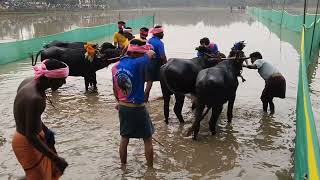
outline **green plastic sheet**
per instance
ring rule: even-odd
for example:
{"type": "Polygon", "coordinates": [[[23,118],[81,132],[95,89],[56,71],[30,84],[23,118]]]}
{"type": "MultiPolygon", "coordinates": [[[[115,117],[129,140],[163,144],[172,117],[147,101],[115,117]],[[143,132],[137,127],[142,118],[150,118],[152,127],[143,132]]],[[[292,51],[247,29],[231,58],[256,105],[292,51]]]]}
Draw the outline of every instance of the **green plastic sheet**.
{"type": "MultiPolygon", "coordinates": [[[[98,26],[81,28],[76,29],[69,31],[41,37],[18,41],[5,43],[0,43],[0,65],[28,58],[30,53],[35,53],[39,51],[44,45],[54,40],[73,41],[84,41],[82,42],[96,40],[100,38],[111,36],[117,31],[117,24],[113,23],[98,26]]],[[[127,21],[127,25],[135,29],[139,28],[143,26],[149,27],[153,26],[154,22],[154,16],[143,16],[138,18],[127,21]]]]}

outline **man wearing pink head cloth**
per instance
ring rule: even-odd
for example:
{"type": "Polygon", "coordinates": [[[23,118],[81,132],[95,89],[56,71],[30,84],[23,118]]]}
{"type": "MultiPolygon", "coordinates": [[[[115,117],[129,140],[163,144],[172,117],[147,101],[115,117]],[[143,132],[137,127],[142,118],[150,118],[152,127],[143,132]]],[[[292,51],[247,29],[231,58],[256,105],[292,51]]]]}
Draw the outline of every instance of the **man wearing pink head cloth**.
{"type": "Polygon", "coordinates": [[[152,87],[153,81],[160,81],[160,67],[167,62],[167,60],[165,52],[164,43],[160,40],[163,39],[164,33],[162,26],[158,25],[153,28],[151,28],[149,32],[153,35],[152,38],[149,39],[148,43],[152,46],[155,53],[155,58],[152,59],[147,68],[147,72],[146,79],[147,83],[146,92],[146,101],[148,100],[149,94],[152,87]]]}
{"type": "Polygon", "coordinates": [[[145,79],[145,67],[149,62],[154,53],[146,44],[147,43],[139,39],[132,39],[127,49],[127,54],[120,59],[121,60],[112,67],[113,87],[114,95],[118,103],[117,108],[119,112],[120,130],[121,139],[120,144],[119,151],[121,162],[124,166],[127,162],[127,148],[130,138],[141,138],[144,140],[146,161],[149,167],[153,167],[153,153],[152,136],[154,132],[154,127],[144,103],[145,99],[144,87],[145,79]]]}
{"type": "Polygon", "coordinates": [[[13,137],[12,143],[12,147],[17,159],[21,165],[25,172],[26,178],[28,180],[51,180],[58,179],[63,173],[68,164],[64,159],[58,156],[54,146],[55,142],[54,138],[54,134],[51,130],[47,128],[41,120],[41,115],[45,109],[46,105],[46,99],[45,90],[49,88],[56,90],[64,84],[65,80],[69,73],[69,67],[64,63],[54,59],[49,59],[44,61],[39,65],[34,67],[35,76],[32,78],[27,78],[19,85],[14,103],[14,117],[16,124],[16,131],[13,137]]]}

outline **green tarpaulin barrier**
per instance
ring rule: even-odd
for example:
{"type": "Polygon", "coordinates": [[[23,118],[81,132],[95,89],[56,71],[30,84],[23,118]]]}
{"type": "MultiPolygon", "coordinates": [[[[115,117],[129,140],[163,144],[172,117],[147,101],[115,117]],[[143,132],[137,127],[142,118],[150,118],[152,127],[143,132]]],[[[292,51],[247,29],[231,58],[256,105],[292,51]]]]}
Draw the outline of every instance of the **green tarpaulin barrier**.
{"type": "MultiPolygon", "coordinates": [[[[118,31],[117,24],[112,22],[111,24],[107,24],[98,26],[81,28],[76,29],[69,31],[51,35],[35,38],[13,42],[4,43],[0,43],[0,64],[4,64],[15,61],[23,59],[28,58],[30,53],[35,53],[39,51],[44,45],[54,40],[73,41],[90,41],[109,36],[112,36],[114,32],[118,31]]],[[[140,27],[144,26],[148,27],[152,27],[154,23],[154,16],[144,16],[132,20],[128,20],[126,24],[134,29],[140,28],[140,27]]]]}
{"type": "Polygon", "coordinates": [[[318,137],[317,135],[309,92],[309,86],[307,75],[307,69],[312,63],[316,63],[319,54],[320,36],[320,16],[315,20],[315,15],[309,14],[306,15],[306,23],[303,25],[303,15],[294,15],[290,14],[285,11],[265,10],[258,8],[249,8],[248,13],[256,17],[268,19],[292,31],[301,33],[300,63],[299,68],[299,74],[297,98],[296,111],[296,134],[294,164],[294,171],[295,169],[294,179],[299,180],[303,179],[310,180],[320,180],[320,161],[319,157],[320,153],[318,137]]]}

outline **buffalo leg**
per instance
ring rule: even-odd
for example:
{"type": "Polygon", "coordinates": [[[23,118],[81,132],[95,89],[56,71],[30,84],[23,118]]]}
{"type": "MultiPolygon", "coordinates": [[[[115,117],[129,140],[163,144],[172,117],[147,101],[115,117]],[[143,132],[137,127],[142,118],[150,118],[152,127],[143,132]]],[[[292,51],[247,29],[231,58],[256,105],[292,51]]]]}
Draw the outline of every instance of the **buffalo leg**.
{"type": "Polygon", "coordinates": [[[193,132],[194,132],[193,135],[193,139],[196,140],[196,138],[199,132],[200,126],[200,122],[202,119],[202,115],[205,105],[201,103],[198,102],[197,107],[196,105],[196,110],[195,114],[196,118],[192,126],[193,132]]]}
{"type": "Polygon", "coordinates": [[[166,124],[170,123],[168,122],[169,118],[169,108],[170,98],[172,93],[171,92],[167,87],[165,83],[162,81],[160,81],[161,88],[164,102],[163,109],[164,110],[165,122],[166,124]]]}
{"type": "Polygon", "coordinates": [[[192,105],[191,108],[193,111],[196,107],[197,98],[196,97],[192,95],[191,98],[192,105]]]}
{"type": "Polygon", "coordinates": [[[167,96],[163,96],[164,102],[164,108],[163,106],[164,110],[165,122],[167,125],[169,123],[168,119],[169,121],[169,107],[170,99],[171,95],[165,95],[167,96]]]}
{"type": "Polygon", "coordinates": [[[217,122],[218,119],[222,111],[223,107],[224,106],[220,105],[218,106],[214,106],[212,109],[212,115],[209,122],[209,128],[213,136],[214,135],[216,134],[216,130],[215,130],[217,122]]]}
{"type": "Polygon", "coordinates": [[[174,108],[174,111],[180,123],[184,123],[184,121],[182,115],[182,110],[184,102],[185,96],[180,94],[175,94],[175,98],[176,100],[174,108]]]}
{"type": "Polygon", "coordinates": [[[88,91],[89,84],[90,80],[87,76],[84,77],[85,83],[85,90],[88,91]]]}
{"type": "Polygon", "coordinates": [[[232,122],[233,114],[233,110],[235,98],[235,96],[233,96],[233,97],[229,99],[228,103],[228,107],[227,114],[228,123],[231,123],[232,122]]]}
{"type": "Polygon", "coordinates": [[[97,90],[97,83],[96,76],[96,72],[92,74],[94,75],[92,77],[93,79],[92,78],[93,86],[94,90],[97,90]]]}

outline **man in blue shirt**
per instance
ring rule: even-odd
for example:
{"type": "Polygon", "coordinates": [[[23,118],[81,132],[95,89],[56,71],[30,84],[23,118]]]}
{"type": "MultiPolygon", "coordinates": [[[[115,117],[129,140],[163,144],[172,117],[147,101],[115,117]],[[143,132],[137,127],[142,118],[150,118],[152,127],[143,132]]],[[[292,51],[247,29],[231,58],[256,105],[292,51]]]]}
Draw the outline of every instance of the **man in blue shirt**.
{"type": "Polygon", "coordinates": [[[153,58],[150,62],[147,67],[146,82],[147,80],[146,94],[145,92],[146,98],[146,102],[148,99],[150,90],[151,90],[152,85],[153,81],[160,81],[160,67],[167,62],[167,58],[165,52],[164,43],[160,40],[163,39],[164,34],[162,26],[158,25],[153,28],[151,28],[150,32],[153,36],[149,39],[148,43],[152,45],[155,53],[155,58],[153,58]]]}
{"type": "Polygon", "coordinates": [[[129,142],[129,138],[143,138],[145,147],[145,154],[148,166],[153,167],[153,154],[152,135],[154,132],[154,128],[149,116],[148,112],[144,105],[144,99],[145,101],[144,93],[145,71],[145,66],[149,63],[151,58],[154,54],[154,52],[149,50],[151,46],[147,46],[145,41],[137,39],[131,40],[127,50],[127,55],[121,58],[119,62],[113,66],[112,71],[114,96],[118,102],[117,108],[119,112],[120,130],[121,140],[119,150],[120,157],[122,165],[125,165],[127,161],[127,147],[129,142]]]}

